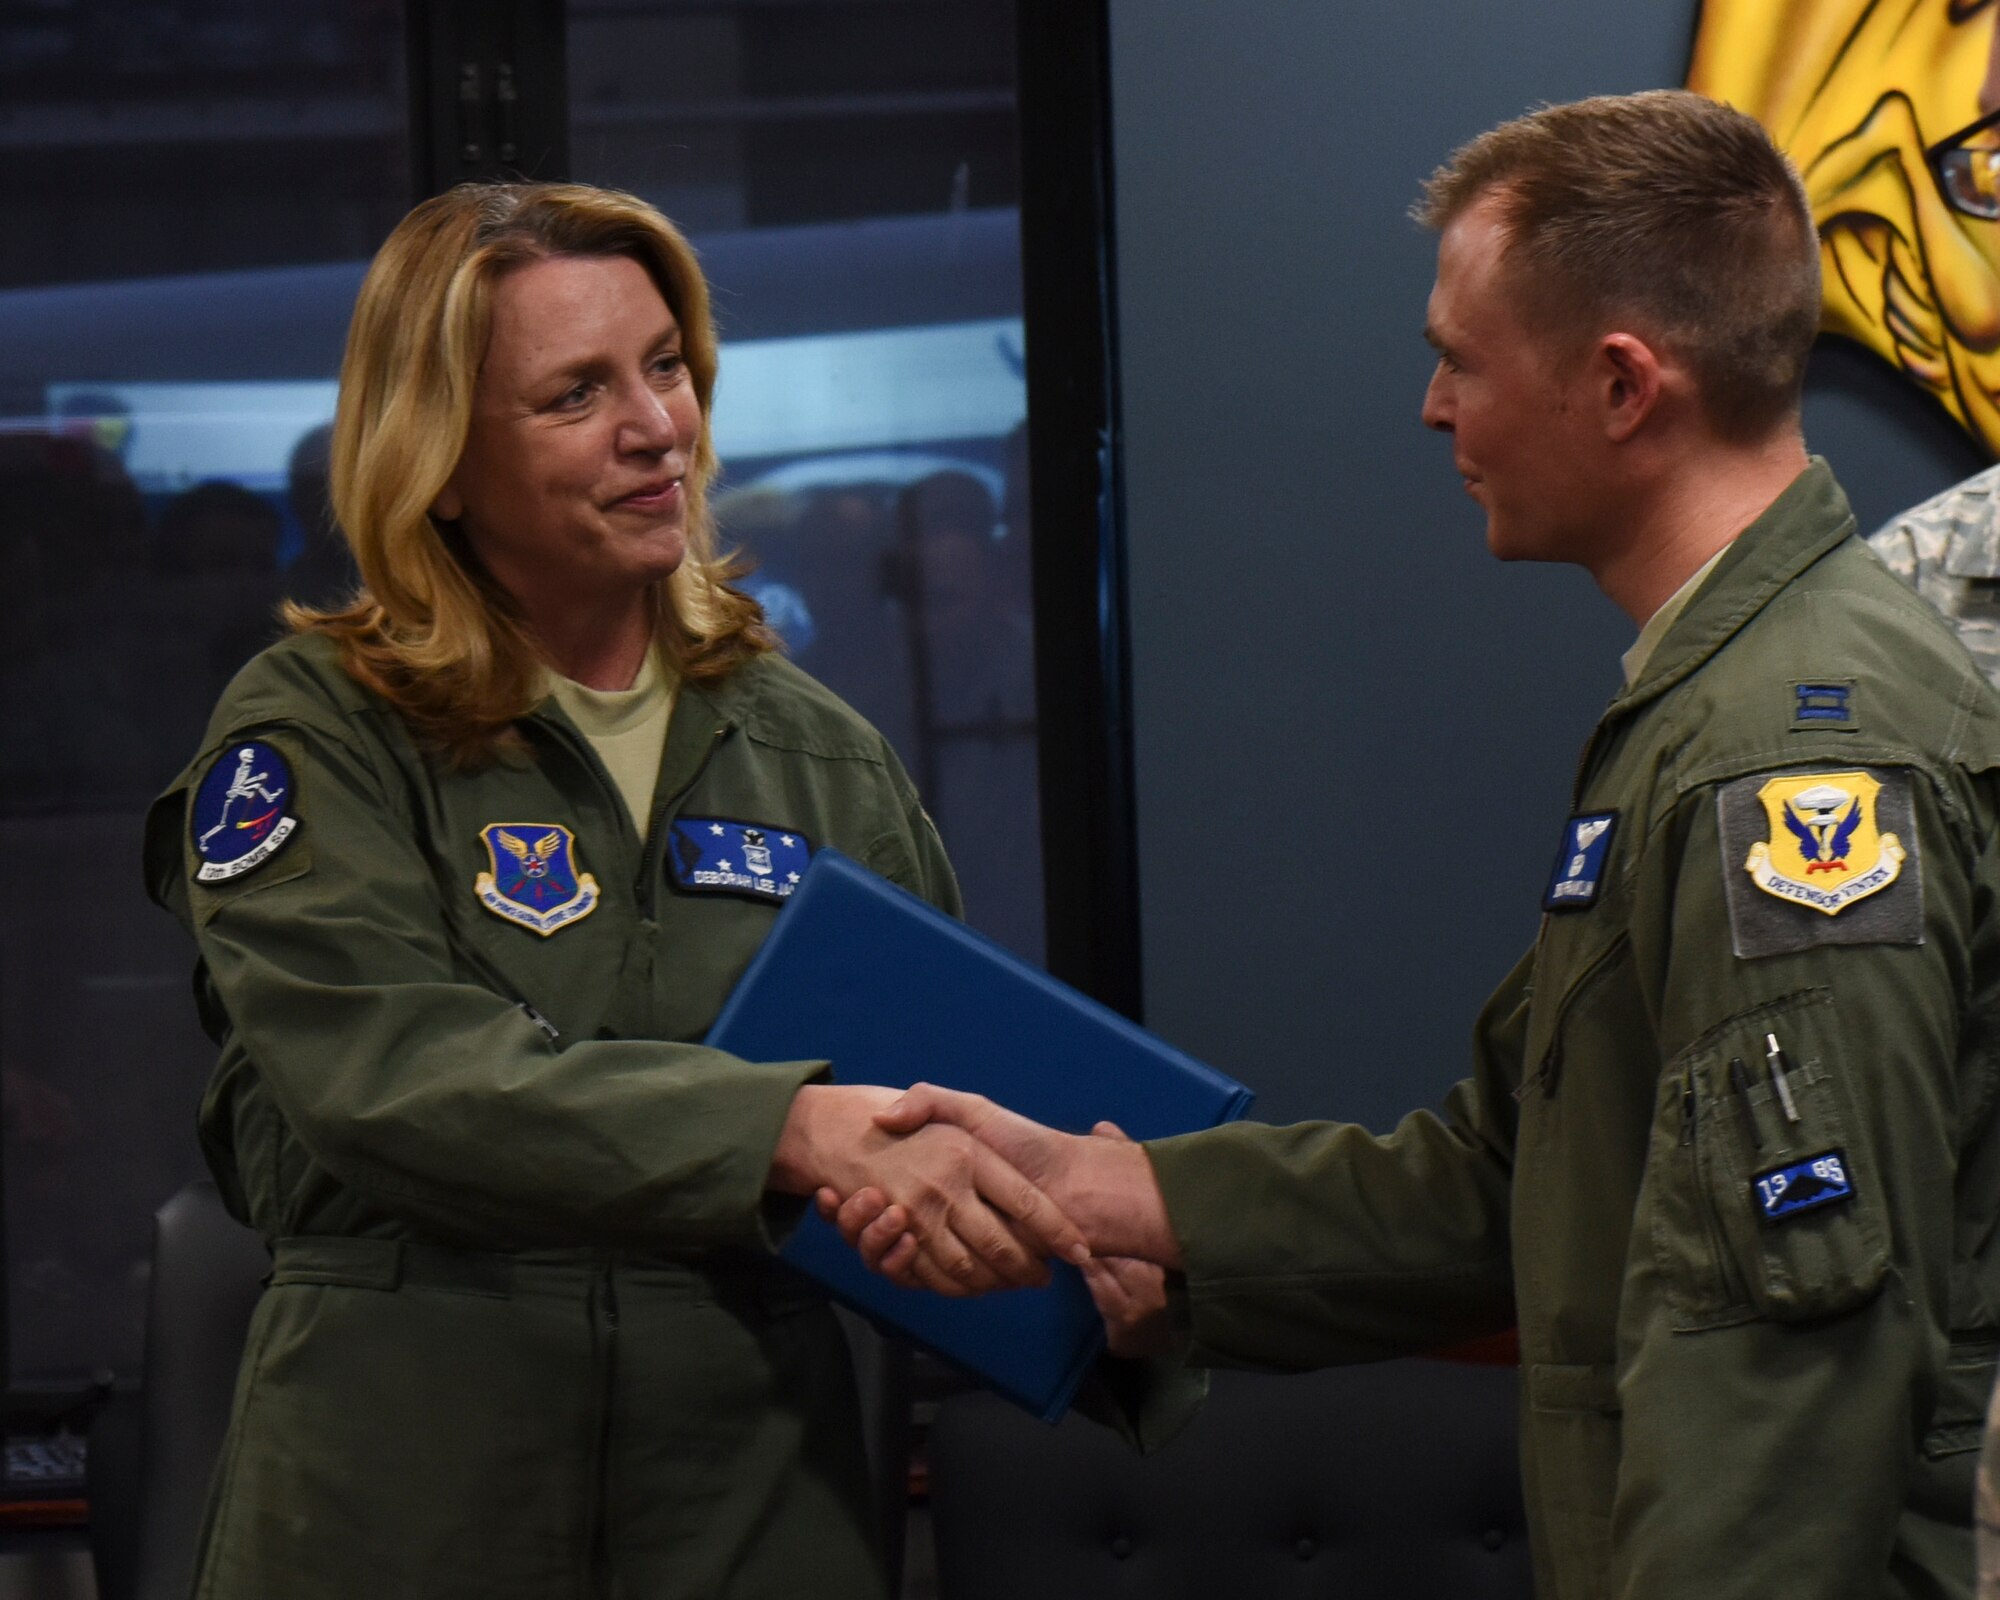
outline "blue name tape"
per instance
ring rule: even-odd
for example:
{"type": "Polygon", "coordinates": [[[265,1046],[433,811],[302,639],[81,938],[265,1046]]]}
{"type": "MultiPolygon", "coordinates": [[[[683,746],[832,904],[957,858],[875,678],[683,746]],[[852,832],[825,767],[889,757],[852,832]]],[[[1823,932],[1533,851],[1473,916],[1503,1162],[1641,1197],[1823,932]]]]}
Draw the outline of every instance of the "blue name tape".
{"type": "Polygon", "coordinates": [[[792,895],[810,862],[813,844],[800,830],[728,818],[683,816],[672,822],[668,858],[673,883],[684,892],[738,895],[757,900],[780,901],[792,895]]]}
{"type": "Polygon", "coordinates": [[[1616,812],[1575,815],[1567,821],[1552,876],[1542,904],[1547,911],[1580,910],[1596,904],[1618,817],[1616,812]]]}
{"type": "Polygon", "coordinates": [[[1764,1220],[1778,1221],[1809,1210],[1853,1199],[1857,1193],[1846,1171],[1844,1152],[1834,1148],[1758,1175],[1752,1180],[1754,1199],[1764,1220]]]}

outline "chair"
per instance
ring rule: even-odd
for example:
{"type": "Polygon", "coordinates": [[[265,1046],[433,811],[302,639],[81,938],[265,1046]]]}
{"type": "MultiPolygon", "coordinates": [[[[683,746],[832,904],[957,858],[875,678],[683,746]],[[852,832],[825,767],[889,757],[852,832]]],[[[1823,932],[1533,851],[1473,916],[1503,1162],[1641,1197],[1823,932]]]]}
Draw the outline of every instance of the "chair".
{"type": "Polygon", "coordinates": [[[1517,1377],[1514,1369],[1402,1361],[1282,1377],[1217,1371],[1208,1403],[1182,1436],[1153,1457],[1141,1458],[1102,1428],[1074,1416],[1053,1430],[989,1395],[961,1395],[942,1404],[930,1433],[931,1509],[941,1593],[953,1600],[1093,1600],[1121,1596],[1187,1600],[1240,1595],[1272,1600],[1366,1596],[1371,1600],[1510,1600],[1533,1595],[1517,1460],[1517,1377]]]}
{"type": "Polygon", "coordinates": [[[101,1411],[91,1436],[92,1545],[100,1600],[182,1600],[191,1587],[195,1549],[210,1475],[227,1427],[240,1354],[250,1318],[270,1263],[260,1239],[229,1216],[212,1182],[189,1183],[156,1211],[141,1389],[137,1397],[118,1396],[101,1411]]]}
{"type": "MultiPolygon", "coordinates": [[[[141,1393],[115,1395],[100,1412],[91,1434],[92,1549],[100,1600],[183,1600],[190,1588],[208,1486],[228,1426],[242,1346],[270,1259],[260,1239],[229,1216],[213,1183],[199,1180],[178,1191],[156,1214],[141,1393]]],[[[860,1388],[864,1435],[893,1588],[901,1573],[909,1459],[910,1361],[907,1346],[885,1340],[861,1320],[842,1313],[860,1388]]]]}

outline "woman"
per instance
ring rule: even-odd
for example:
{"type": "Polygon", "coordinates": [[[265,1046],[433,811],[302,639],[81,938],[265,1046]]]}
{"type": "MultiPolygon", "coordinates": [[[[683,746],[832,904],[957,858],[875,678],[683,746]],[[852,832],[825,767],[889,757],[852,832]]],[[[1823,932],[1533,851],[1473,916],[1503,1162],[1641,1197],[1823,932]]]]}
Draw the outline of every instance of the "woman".
{"type": "Polygon", "coordinates": [[[716,351],[704,284],[687,243],[642,201],[580,186],[469,186],[422,204],[393,232],[363,283],[343,367],[330,488],[365,586],[344,610],[291,610],[292,636],[255,658],[224,694],[201,752],[149,819],[148,881],[197,937],[203,1019],[223,1051],[201,1113],[204,1143],[230,1205],[272,1244],[275,1272],[254,1320],[203,1543],[197,1593],[228,1597],[880,1595],[846,1347],[823,1300],[770,1255],[806,1193],[871,1186],[917,1215],[927,1285],[951,1293],[1038,1278],[1037,1252],[1082,1245],[1017,1174],[942,1128],[899,1142],[871,1125],[888,1091],[828,1084],[825,1063],[748,1063],[696,1045],[812,850],[832,844],[949,910],[957,895],[939,843],[895,757],[851,710],[776,656],[755,604],[729,587],[705,507],[716,351]]]}

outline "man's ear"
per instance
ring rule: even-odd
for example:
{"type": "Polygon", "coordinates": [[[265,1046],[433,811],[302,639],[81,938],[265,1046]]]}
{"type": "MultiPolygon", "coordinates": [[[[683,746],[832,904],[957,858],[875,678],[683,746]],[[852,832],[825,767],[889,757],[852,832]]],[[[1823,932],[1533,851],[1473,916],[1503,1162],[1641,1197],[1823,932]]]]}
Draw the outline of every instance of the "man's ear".
{"type": "Polygon", "coordinates": [[[1616,332],[1604,335],[1596,346],[1593,377],[1607,437],[1614,443],[1622,443],[1634,436],[1659,404],[1664,386],[1661,359],[1648,343],[1630,333],[1616,332]]]}

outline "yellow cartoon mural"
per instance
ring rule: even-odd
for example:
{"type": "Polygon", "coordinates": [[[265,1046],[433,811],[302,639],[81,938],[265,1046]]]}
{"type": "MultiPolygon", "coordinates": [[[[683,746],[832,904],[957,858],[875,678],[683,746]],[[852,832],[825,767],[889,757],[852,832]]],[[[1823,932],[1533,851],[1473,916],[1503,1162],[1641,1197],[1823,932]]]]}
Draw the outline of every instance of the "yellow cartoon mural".
{"type": "Polygon", "coordinates": [[[1754,114],[1790,154],[1804,177],[1822,239],[1825,289],[1822,327],[1865,344],[1921,384],[1994,453],[2000,454],[2000,116],[2000,51],[1993,0],[1703,0],[1687,87],[1754,114]]]}

